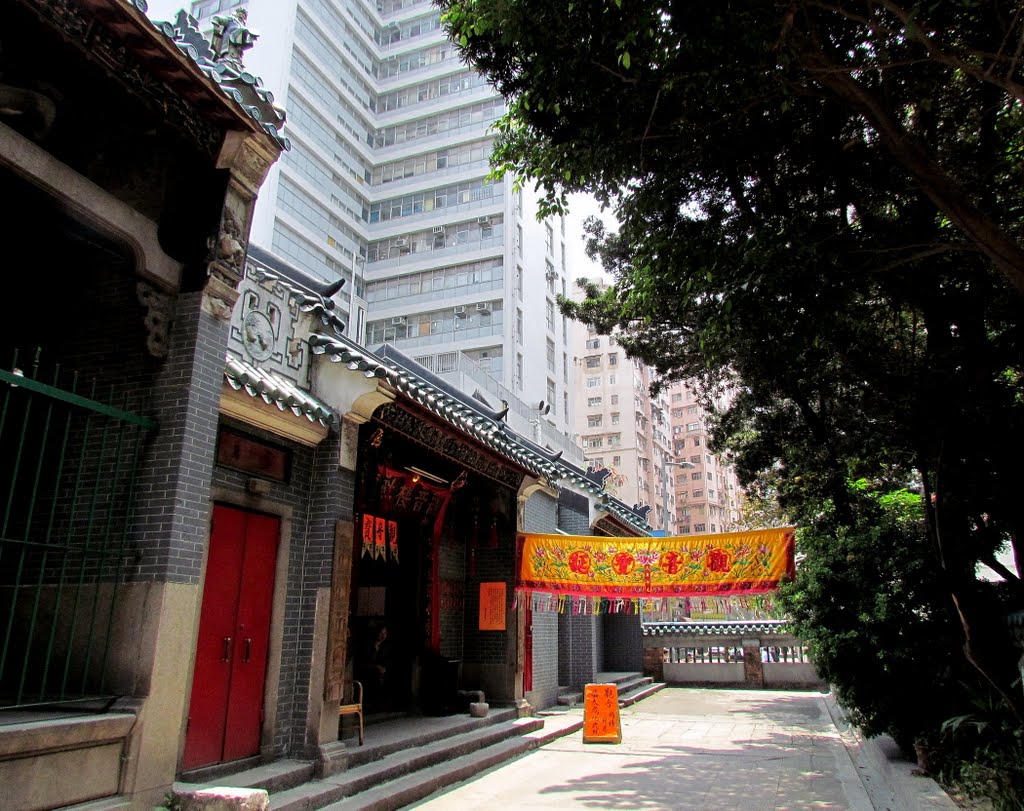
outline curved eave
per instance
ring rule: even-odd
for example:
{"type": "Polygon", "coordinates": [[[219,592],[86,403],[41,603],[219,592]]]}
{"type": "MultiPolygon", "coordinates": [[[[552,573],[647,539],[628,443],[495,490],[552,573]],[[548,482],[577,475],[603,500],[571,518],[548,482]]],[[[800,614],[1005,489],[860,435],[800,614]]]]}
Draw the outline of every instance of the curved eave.
{"type": "Polygon", "coordinates": [[[252,397],[262,399],[265,403],[275,406],[282,412],[289,411],[297,417],[303,417],[312,422],[316,422],[326,428],[337,426],[337,418],[334,411],[307,392],[301,389],[293,383],[271,372],[261,369],[233,356],[227,355],[224,376],[228,385],[236,391],[244,391],[252,397]]]}
{"type": "Polygon", "coordinates": [[[361,372],[368,377],[380,378],[396,391],[499,455],[511,461],[532,475],[553,483],[563,478],[564,474],[557,463],[530,447],[502,421],[486,414],[397,364],[380,358],[346,339],[314,333],[308,340],[313,354],[325,355],[333,362],[346,364],[349,369],[361,372]]]}
{"type": "MultiPolygon", "coordinates": [[[[177,89],[180,95],[227,129],[236,129],[241,125],[268,138],[281,150],[290,149],[290,143],[278,131],[284,120],[283,112],[275,116],[268,116],[266,107],[272,102],[262,105],[246,105],[239,100],[240,92],[226,84],[213,67],[200,65],[184,45],[174,38],[174,29],[170,22],[150,20],[146,13],[148,6],[144,0],[77,0],[78,4],[90,12],[123,41],[125,47],[156,77],[177,89]]],[[[251,82],[253,93],[259,98],[272,98],[269,93],[258,86],[258,78],[245,74],[251,82]]]]}

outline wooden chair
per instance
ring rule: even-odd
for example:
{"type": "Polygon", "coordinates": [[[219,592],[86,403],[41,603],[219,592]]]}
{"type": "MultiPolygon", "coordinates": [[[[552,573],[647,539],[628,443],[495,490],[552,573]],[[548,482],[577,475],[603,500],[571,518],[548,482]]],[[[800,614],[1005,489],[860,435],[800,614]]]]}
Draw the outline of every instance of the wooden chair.
{"type": "Polygon", "coordinates": [[[339,717],[354,715],[358,717],[359,746],[364,745],[363,700],[363,687],[360,681],[354,680],[345,680],[343,684],[342,700],[351,699],[351,703],[342,703],[339,707],[339,717]],[[350,684],[352,689],[347,689],[350,684]]]}

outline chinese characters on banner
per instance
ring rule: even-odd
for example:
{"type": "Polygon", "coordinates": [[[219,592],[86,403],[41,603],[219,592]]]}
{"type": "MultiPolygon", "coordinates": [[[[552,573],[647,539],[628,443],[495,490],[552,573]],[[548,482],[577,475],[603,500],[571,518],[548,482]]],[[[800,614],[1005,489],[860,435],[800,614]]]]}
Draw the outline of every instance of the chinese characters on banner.
{"type": "Polygon", "coordinates": [[[584,718],[583,743],[622,743],[622,738],[617,689],[616,684],[586,684],[584,695],[584,718]]]}
{"type": "Polygon", "coordinates": [[[752,595],[774,591],[782,580],[794,574],[794,528],[786,528],[676,537],[650,537],[622,538],[519,533],[520,566],[517,588],[523,591],[614,600],[694,596],[752,595]]]}

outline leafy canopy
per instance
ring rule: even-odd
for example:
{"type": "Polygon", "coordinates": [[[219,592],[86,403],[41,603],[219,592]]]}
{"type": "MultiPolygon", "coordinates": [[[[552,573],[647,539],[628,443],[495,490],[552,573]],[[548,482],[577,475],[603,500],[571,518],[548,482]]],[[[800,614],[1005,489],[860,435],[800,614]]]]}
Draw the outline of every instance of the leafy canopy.
{"type": "MultiPolygon", "coordinates": [[[[609,234],[598,221],[588,223],[588,249],[612,276],[612,285],[583,284],[583,301],[560,301],[564,313],[606,332],[617,331],[628,354],[656,367],[664,380],[698,378],[709,393],[727,385],[736,396],[717,416],[716,445],[733,453],[745,482],[770,481],[786,514],[809,527],[828,514],[828,537],[856,538],[848,554],[865,567],[892,543],[922,554],[960,625],[966,660],[1023,723],[1024,703],[1014,689],[1014,653],[975,570],[1009,542],[1024,565],[1024,516],[1020,448],[1024,448],[1024,336],[1022,332],[1024,197],[1024,10],[1011,0],[830,0],[730,0],[726,3],[683,3],[648,0],[441,0],[448,31],[508,100],[493,165],[545,190],[545,214],[563,209],[569,192],[588,191],[613,208],[622,227],[609,234]],[[883,526],[868,532],[880,510],[848,486],[861,478],[882,494],[915,483],[923,495],[925,544],[883,526]]],[[[816,612],[835,621],[818,627],[841,639],[850,615],[816,612]]],[[[844,559],[826,554],[824,542],[815,548],[822,566],[839,575],[844,559]]],[[[1018,573],[1004,570],[1018,605],[1024,604],[1018,573]]]]}

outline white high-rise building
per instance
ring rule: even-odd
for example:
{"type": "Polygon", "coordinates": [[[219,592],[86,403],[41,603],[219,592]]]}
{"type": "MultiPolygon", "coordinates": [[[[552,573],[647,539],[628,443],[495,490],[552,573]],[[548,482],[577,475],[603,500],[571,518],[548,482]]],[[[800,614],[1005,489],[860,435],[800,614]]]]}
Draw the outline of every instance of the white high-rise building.
{"type": "Polygon", "coordinates": [[[342,294],[349,336],[373,348],[387,342],[464,390],[480,392],[493,405],[510,402],[509,422],[519,431],[579,459],[572,442],[569,330],[554,301],[566,289],[565,224],[562,218],[536,219],[536,196],[529,190],[515,191],[507,180],[490,180],[491,124],[505,111],[502,99],[482,76],[464,65],[440,25],[440,11],[425,0],[201,0],[190,7],[202,30],[210,27],[212,17],[247,9],[247,27],[260,36],[244,57],[245,69],[261,79],[287,113],[285,133],[293,145],[273,167],[257,202],[251,241],[294,266],[324,280],[347,279],[342,294]]]}

